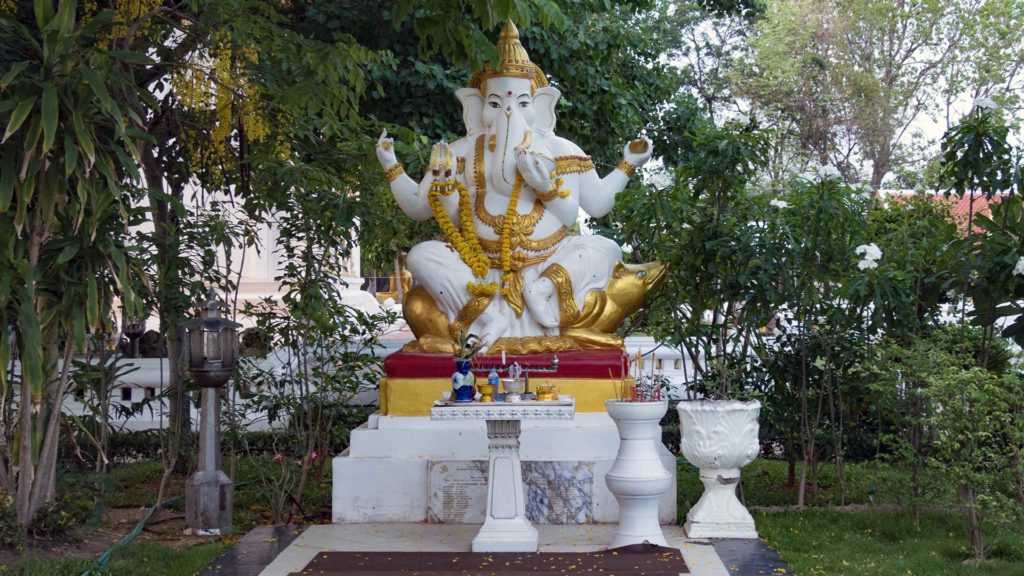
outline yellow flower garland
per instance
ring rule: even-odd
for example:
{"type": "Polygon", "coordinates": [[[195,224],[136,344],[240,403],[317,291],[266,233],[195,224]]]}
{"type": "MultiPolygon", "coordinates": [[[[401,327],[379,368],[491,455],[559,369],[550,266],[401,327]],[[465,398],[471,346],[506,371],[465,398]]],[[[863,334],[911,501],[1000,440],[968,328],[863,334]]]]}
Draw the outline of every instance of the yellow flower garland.
{"type": "Polygon", "coordinates": [[[473,296],[493,296],[498,288],[494,282],[487,283],[483,281],[490,267],[490,261],[480,246],[474,230],[468,190],[462,183],[455,180],[444,182],[434,179],[428,193],[428,201],[434,216],[446,237],[456,249],[462,260],[469,266],[478,282],[467,282],[467,289],[473,296]],[[461,231],[453,224],[439,198],[452,194],[456,189],[459,193],[459,213],[462,226],[461,231]]]}
{"type": "MultiPolygon", "coordinates": [[[[493,296],[499,287],[493,282],[483,282],[490,267],[490,260],[481,248],[473,226],[472,209],[468,190],[465,185],[455,179],[444,182],[434,179],[428,193],[428,201],[434,216],[443,232],[478,280],[466,283],[469,294],[476,296],[493,296]],[[440,196],[450,196],[456,189],[459,193],[459,214],[461,222],[461,231],[454,225],[440,201],[440,196]]],[[[500,234],[501,292],[503,296],[508,296],[512,277],[512,250],[511,241],[513,221],[519,218],[517,207],[523,183],[522,177],[517,171],[515,182],[506,212],[503,219],[500,234]]],[[[556,183],[556,193],[562,194],[558,188],[561,184],[560,179],[556,183]]]]}

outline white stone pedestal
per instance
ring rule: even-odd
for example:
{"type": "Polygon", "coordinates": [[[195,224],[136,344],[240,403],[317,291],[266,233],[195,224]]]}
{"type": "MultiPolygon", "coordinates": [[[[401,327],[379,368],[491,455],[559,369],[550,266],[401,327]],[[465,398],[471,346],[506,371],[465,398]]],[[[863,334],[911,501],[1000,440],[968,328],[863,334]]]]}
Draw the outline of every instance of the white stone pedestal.
{"type": "Polygon", "coordinates": [[[487,425],[489,461],[488,486],[484,524],[472,543],[472,552],[536,552],[538,548],[538,533],[526,517],[526,507],[519,448],[521,420],[571,420],[574,415],[574,402],[570,397],[562,396],[557,403],[539,403],[527,402],[515,404],[477,403],[436,405],[431,412],[431,420],[485,420],[487,425]]]}
{"type": "Polygon", "coordinates": [[[667,546],[664,535],[659,524],[659,502],[670,485],[672,478],[670,472],[662,465],[657,448],[661,442],[660,421],[667,411],[667,400],[652,402],[631,402],[608,400],[606,404],[607,410],[619,428],[620,442],[618,456],[612,468],[604,477],[609,488],[619,501],[620,515],[618,531],[608,548],[613,548],[646,542],[660,546],[667,546]]]}
{"type": "Polygon", "coordinates": [[[686,459],[700,469],[699,476],[706,489],[698,501],[687,513],[685,529],[690,538],[729,538],[758,539],[753,517],[736,496],[736,488],[740,480],[740,469],[754,459],[759,451],[759,413],[761,406],[758,401],[715,401],[701,400],[680,402],[677,407],[680,416],[681,450],[686,459]]]}
{"type": "MultiPolygon", "coordinates": [[[[351,446],[333,459],[332,519],[336,523],[377,523],[396,522],[442,524],[482,524],[485,520],[489,455],[485,420],[433,420],[428,416],[393,416],[373,414],[365,424],[351,431],[351,446]]],[[[619,521],[619,506],[603,480],[615,461],[620,439],[615,424],[605,412],[580,412],[577,407],[573,420],[525,420],[521,422],[520,449],[526,493],[527,517],[535,524],[580,524],[611,523],[619,521]]],[[[658,506],[661,524],[675,524],[677,511],[675,481],[676,457],[660,444],[658,448],[663,466],[673,474],[672,483],[658,506]]]]}

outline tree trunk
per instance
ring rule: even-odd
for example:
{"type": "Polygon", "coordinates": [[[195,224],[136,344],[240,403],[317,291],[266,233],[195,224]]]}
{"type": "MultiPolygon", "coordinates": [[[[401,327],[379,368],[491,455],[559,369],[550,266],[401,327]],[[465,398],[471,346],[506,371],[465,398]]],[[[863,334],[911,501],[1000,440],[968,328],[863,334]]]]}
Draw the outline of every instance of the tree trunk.
{"type": "Polygon", "coordinates": [[[806,497],[806,491],[809,462],[809,456],[806,451],[804,451],[801,466],[800,479],[799,479],[797,499],[797,507],[802,510],[805,507],[806,497]]]}
{"type": "Polygon", "coordinates": [[[71,360],[74,346],[72,339],[68,338],[64,347],[63,362],[59,379],[50,389],[50,410],[45,421],[44,435],[39,456],[35,478],[32,489],[29,512],[30,520],[43,505],[55,501],[56,466],[58,451],[60,427],[60,422],[63,400],[69,378],[71,360]]]}
{"type": "Polygon", "coordinates": [[[785,451],[785,455],[787,462],[787,474],[786,487],[792,489],[796,487],[796,470],[797,454],[794,439],[790,438],[786,441],[785,451]]]}
{"type": "Polygon", "coordinates": [[[1011,459],[1011,464],[1014,471],[1013,475],[1014,481],[1014,496],[1016,501],[1020,506],[1024,507],[1024,466],[1022,466],[1020,450],[1017,450],[1011,459]]]}
{"type": "Polygon", "coordinates": [[[973,486],[962,484],[958,488],[958,495],[964,510],[966,527],[968,531],[972,551],[974,555],[974,561],[981,562],[985,559],[984,538],[982,528],[982,517],[981,512],[978,506],[977,497],[973,486]]]}
{"type": "MultiPolygon", "coordinates": [[[[165,192],[163,174],[153,150],[145,149],[141,155],[146,184],[150,192],[149,200],[154,228],[154,242],[157,254],[157,280],[156,293],[161,330],[166,339],[168,359],[168,449],[175,452],[175,457],[168,460],[175,463],[179,472],[186,473],[191,461],[191,407],[190,396],[184,388],[180,359],[181,355],[180,325],[185,315],[185,306],[182,295],[178,293],[182,285],[178,261],[179,256],[178,219],[175,211],[163,197],[165,192]]],[[[181,191],[173,190],[174,195],[180,200],[181,191]]]]}
{"type": "Polygon", "coordinates": [[[19,468],[15,508],[18,522],[23,526],[28,526],[32,519],[29,512],[30,508],[31,487],[34,480],[35,464],[32,447],[33,417],[31,384],[26,378],[22,378],[19,412],[19,434],[20,438],[19,455],[19,468]]]}

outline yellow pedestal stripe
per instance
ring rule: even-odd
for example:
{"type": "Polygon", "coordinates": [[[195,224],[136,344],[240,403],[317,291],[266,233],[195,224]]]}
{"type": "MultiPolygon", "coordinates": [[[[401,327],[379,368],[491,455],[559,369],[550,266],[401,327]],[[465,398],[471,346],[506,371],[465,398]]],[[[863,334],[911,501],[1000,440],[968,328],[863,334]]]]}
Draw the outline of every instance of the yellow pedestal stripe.
{"type": "MultiPolygon", "coordinates": [[[[382,378],[380,384],[380,414],[396,416],[428,416],[434,400],[441,400],[441,392],[452,389],[450,379],[382,378]]],[[[556,379],[532,379],[531,388],[540,382],[549,382],[555,385],[556,393],[571,395],[576,399],[576,412],[605,412],[605,400],[616,398],[621,384],[620,380],[604,379],[556,379]]],[[[632,383],[632,379],[628,379],[626,383],[632,383]]]]}

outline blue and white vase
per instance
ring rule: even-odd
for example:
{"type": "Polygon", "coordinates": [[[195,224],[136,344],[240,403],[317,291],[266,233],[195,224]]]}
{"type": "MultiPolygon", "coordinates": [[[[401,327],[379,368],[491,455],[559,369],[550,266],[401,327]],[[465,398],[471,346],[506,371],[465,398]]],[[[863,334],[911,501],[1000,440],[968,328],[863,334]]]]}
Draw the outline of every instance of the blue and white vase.
{"type": "Polygon", "coordinates": [[[455,359],[457,371],[453,373],[451,380],[452,384],[453,400],[456,402],[472,402],[475,397],[475,378],[473,374],[470,370],[471,361],[467,359],[455,359]]]}

